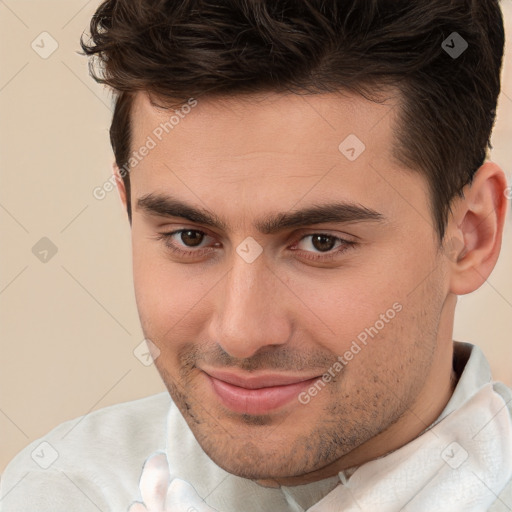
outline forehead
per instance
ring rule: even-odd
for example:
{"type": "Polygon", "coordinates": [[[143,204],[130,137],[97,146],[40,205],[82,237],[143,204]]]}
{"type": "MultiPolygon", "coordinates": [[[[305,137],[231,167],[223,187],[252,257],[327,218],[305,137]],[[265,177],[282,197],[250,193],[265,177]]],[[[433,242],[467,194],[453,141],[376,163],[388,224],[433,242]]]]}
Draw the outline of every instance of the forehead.
{"type": "Polygon", "coordinates": [[[311,95],[279,94],[275,93],[238,97],[200,99],[183,109],[177,104],[168,110],[152,105],[145,93],[138,93],[132,111],[132,150],[137,151],[150,143],[151,148],[130,173],[135,195],[139,197],[156,192],[170,192],[185,199],[190,203],[208,205],[210,210],[222,208],[226,218],[242,213],[249,216],[268,210],[288,210],[300,201],[305,205],[328,200],[346,200],[389,214],[411,206],[400,200],[403,195],[414,196],[411,187],[423,198],[426,184],[414,173],[393,158],[394,132],[399,112],[399,96],[391,91],[386,98],[376,103],[354,94],[338,93],[311,95]],[[391,195],[395,203],[388,202],[391,195]]]}
{"type": "MultiPolygon", "coordinates": [[[[142,92],[136,95],[132,110],[133,141],[135,145],[150,133],[158,139],[174,139],[174,150],[179,152],[178,142],[198,143],[197,139],[208,133],[200,142],[200,152],[205,156],[241,156],[258,152],[291,153],[295,155],[317,153],[339,155],[339,145],[347,136],[357,137],[366,147],[370,146],[381,151],[388,149],[399,108],[399,91],[388,90],[379,103],[367,100],[358,95],[340,92],[335,93],[308,95],[265,93],[217,98],[203,98],[194,101],[195,106],[190,107],[184,102],[168,109],[160,108],[151,103],[148,96],[142,92]]],[[[157,141],[166,145],[166,140],[157,141]]]]}

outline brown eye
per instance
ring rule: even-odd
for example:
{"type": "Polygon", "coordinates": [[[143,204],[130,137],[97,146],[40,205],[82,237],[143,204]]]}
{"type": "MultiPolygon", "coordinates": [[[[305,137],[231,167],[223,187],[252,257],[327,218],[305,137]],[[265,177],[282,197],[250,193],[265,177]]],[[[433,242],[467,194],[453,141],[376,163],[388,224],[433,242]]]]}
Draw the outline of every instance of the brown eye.
{"type": "Polygon", "coordinates": [[[322,234],[312,236],[311,242],[314,248],[322,252],[326,251],[330,251],[335,245],[336,237],[331,236],[322,234]]]}
{"type": "Polygon", "coordinates": [[[167,233],[160,233],[155,239],[163,241],[166,247],[171,250],[174,254],[185,257],[193,256],[198,257],[207,253],[214,249],[211,247],[204,247],[205,239],[210,238],[205,232],[193,229],[183,229],[167,233]]]}
{"type": "Polygon", "coordinates": [[[348,240],[326,233],[314,233],[302,237],[292,250],[299,250],[301,258],[313,261],[324,262],[330,261],[340,257],[347,251],[352,248],[356,247],[357,243],[353,241],[348,240]]]}
{"type": "Polygon", "coordinates": [[[196,230],[182,230],[180,236],[181,240],[186,246],[191,247],[195,247],[199,245],[203,241],[204,237],[204,233],[196,230]]]}
{"type": "Polygon", "coordinates": [[[304,236],[300,241],[298,245],[299,249],[309,252],[318,253],[328,252],[349,242],[328,233],[315,233],[304,236]]]}

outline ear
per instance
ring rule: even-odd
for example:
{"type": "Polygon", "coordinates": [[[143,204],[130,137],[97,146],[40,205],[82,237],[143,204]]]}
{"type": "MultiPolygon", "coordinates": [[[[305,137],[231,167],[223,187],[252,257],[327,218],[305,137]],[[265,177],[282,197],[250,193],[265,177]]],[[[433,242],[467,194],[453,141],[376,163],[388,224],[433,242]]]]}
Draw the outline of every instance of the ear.
{"type": "Polygon", "coordinates": [[[444,252],[448,259],[450,291],[458,296],[475,291],[484,283],[491,273],[499,256],[502,240],[502,236],[507,210],[507,182],[503,170],[493,162],[486,162],[475,173],[472,183],[463,188],[464,197],[454,200],[443,244],[444,252]]]}
{"type": "Polygon", "coordinates": [[[127,211],[127,194],[125,185],[119,168],[115,161],[114,161],[112,166],[114,175],[116,179],[116,183],[120,198],[123,205],[124,211],[127,211]]]}

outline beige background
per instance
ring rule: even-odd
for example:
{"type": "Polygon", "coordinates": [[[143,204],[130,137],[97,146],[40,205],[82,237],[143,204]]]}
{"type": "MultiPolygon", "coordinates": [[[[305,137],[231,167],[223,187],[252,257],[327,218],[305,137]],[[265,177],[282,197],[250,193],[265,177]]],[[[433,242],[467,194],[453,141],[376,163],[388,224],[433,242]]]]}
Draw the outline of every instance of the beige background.
{"type": "MultiPolygon", "coordinates": [[[[92,190],[110,177],[112,157],[108,139],[112,103],[107,92],[88,77],[86,58],[77,55],[79,36],[87,27],[98,1],[0,0],[0,161],[1,167],[0,210],[1,255],[0,280],[1,363],[0,380],[0,472],[16,452],[61,422],[114,403],[142,397],[165,390],[153,366],[144,366],[132,353],[143,340],[132,290],[129,227],[115,190],[100,202],[93,197],[92,190]],[[48,237],[59,251],[44,264],[32,253],[32,248],[42,237],[48,237]],[[51,50],[52,40],[41,32],[48,32],[59,47],[45,60],[31,47],[32,41],[39,52],[51,50]]],[[[512,385],[512,223],[509,211],[502,257],[488,282],[474,295],[460,297],[454,338],[479,343],[489,358],[496,378],[512,385]]],[[[512,157],[512,45],[508,44],[503,78],[504,82],[493,140],[493,159],[505,169],[510,184],[512,157]]],[[[512,34],[512,5],[508,0],[504,7],[508,34],[512,34]]]]}

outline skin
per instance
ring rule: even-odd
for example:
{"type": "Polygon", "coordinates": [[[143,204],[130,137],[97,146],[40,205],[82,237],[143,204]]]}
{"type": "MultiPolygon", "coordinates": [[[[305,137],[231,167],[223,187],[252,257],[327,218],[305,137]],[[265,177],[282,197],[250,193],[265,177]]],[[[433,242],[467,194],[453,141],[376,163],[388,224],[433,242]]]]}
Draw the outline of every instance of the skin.
{"type": "MultiPolygon", "coordinates": [[[[463,199],[455,199],[445,235],[448,250],[440,246],[429,205],[426,178],[408,168],[393,158],[393,131],[397,122],[398,102],[392,95],[380,105],[349,93],[302,96],[273,94],[202,100],[131,172],[133,270],[137,305],[144,334],[161,350],[155,363],[170,393],[203,449],[219,466],[236,475],[257,480],[261,485],[296,485],[322,479],[395,450],[416,437],[440,415],[457,383],[452,368],[453,345],[452,336],[456,296],[476,290],[488,277],[498,258],[506,209],[504,172],[488,161],[478,171],[471,186],[466,187],[463,199]],[[397,302],[403,307],[307,405],[295,400],[268,414],[252,415],[233,413],[219,402],[202,369],[228,368],[250,376],[270,371],[307,378],[324,374],[361,333],[397,302]],[[348,201],[378,211],[385,220],[300,226],[272,234],[261,234],[255,223],[268,215],[333,201],[348,201]],[[154,215],[138,207],[137,200],[151,193],[167,194],[213,213],[223,220],[227,229],[213,228],[183,219],[154,215]],[[308,259],[327,255],[312,242],[316,232],[357,243],[329,260],[308,259]],[[197,251],[186,257],[173,252],[158,235],[181,229],[201,230],[199,248],[178,234],[168,241],[183,250],[197,251]],[[337,147],[350,134],[355,134],[367,147],[355,161],[348,161],[337,147]],[[262,247],[262,253],[250,264],[235,251],[250,236],[262,247]]],[[[169,119],[169,113],[152,105],[145,93],[138,93],[132,114],[133,148],[138,148],[161,122],[169,119]]],[[[126,206],[126,193],[119,179],[120,198],[126,206]]]]}

